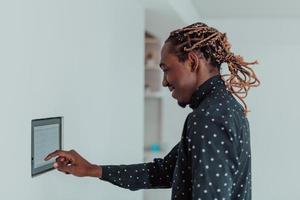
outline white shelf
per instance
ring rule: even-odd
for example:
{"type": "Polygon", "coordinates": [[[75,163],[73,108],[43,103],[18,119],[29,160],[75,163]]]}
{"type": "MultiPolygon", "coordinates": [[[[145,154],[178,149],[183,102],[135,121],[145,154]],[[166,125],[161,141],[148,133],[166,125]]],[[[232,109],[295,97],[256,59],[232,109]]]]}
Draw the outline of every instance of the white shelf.
{"type": "Polygon", "coordinates": [[[161,70],[159,66],[159,63],[155,63],[153,64],[149,65],[151,64],[145,65],[145,70],[156,70],[160,71],[161,70]]]}
{"type": "Polygon", "coordinates": [[[160,91],[156,92],[146,91],[144,94],[145,98],[162,98],[163,96],[162,92],[160,91]]]}
{"type": "Polygon", "coordinates": [[[164,158],[167,154],[169,152],[161,151],[157,152],[147,151],[148,150],[144,151],[144,161],[149,162],[153,161],[154,158],[164,158]]]}
{"type": "Polygon", "coordinates": [[[159,45],[160,44],[159,40],[158,40],[154,38],[145,38],[145,43],[150,44],[154,44],[159,45]]]}
{"type": "MultiPolygon", "coordinates": [[[[149,147],[152,144],[161,144],[162,120],[162,106],[163,102],[162,85],[162,78],[163,74],[159,66],[160,59],[160,43],[158,39],[154,37],[145,37],[145,63],[144,67],[145,77],[144,103],[145,107],[144,118],[144,143],[145,147],[149,147]]],[[[165,153],[162,148],[160,152],[153,152],[149,150],[145,149],[144,154],[144,159],[147,161],[153,161],[153,158],[158,158],[163,157],[165,153]]]]}

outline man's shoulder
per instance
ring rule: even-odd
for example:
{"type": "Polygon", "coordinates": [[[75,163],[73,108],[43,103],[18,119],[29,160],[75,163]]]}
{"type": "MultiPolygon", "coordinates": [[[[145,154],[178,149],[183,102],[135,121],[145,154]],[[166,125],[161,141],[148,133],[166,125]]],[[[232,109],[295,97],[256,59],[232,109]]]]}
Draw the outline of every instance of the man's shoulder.
{"type": "Polygon", "coordinates": [[[187,122],[190,124],[192,121],[193,123],[198,121],[204,123],[202,122],[207,122],[214,123],[218,124],[226,122],[227,119],[240,118],[244,118],[244,116],[243,107],[237,101],[237,100],[232,97],[231,98],[217,99],[210,99],[210,101],[205,100],[207,101],[202,102],[199,106],[190,113],[189,114],[187,118],[187,122]]]}

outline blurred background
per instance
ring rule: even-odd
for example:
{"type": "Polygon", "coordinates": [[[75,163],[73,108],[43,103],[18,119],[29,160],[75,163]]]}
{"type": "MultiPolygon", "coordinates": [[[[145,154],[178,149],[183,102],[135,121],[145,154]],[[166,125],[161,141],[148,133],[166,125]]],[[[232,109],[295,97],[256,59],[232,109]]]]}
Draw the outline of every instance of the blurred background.
{"type": "MultiPolygon", "coordinates": [[[[227,34],[234,53],[242,56],[248,61],[258,60],[260,64],[254,68],[261,83],[260,87],[251,90],[246,100],[251,111],[248,116],[251,130],[253,200],[266,200],[300,199],[299,189],[300,167],[299,123],[300,117],[299,67],[300,47],[300,2],[295,0],[254,0],[250,1],[236,0],[221,1],[211,0],[53,0],[0,0],[0,123],[0,151],[2,155],[0,170],[0,198],[16,200],[22,199],[43,200],[57,199],[66,200],[98,199],[153,200],[170,199],[171,189],[140,190],[133,192],[96,179],[69,176],[53,171],[32,178],[30,161],[31,155],[31,119],[64,116],[63,145],[65,150],[74,149],[91,162],[101,165],[114,164],[130,164],[146,162],[165,156],[180,139],[184,121],[190,110],[180,108],[167,89],[161,87],[162,74],[159,68],[160,49],[171,31],[196,22],[203,22],[227,34]]],[[[226,72],[225,64],[222,72],[226,72]]]]}

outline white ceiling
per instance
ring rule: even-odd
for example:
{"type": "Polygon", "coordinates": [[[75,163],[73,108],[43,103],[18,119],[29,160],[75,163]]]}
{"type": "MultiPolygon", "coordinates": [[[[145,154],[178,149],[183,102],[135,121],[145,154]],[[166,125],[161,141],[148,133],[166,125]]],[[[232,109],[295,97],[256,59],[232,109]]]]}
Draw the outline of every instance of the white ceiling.
{"type": "Polygon", "coordinates": [[[300,0],[225,0],[191,0],[195,7],[200,17],[209,18],[211,17],[216,18],[253,18],[251,17],[281,18],[300,17],[300,0]]]}
{"type": "MultiPolygon", "coordinates": [[[[255,18],[276,20],[280,19],[284,20],[286,18],[297,20],[300,20],[300,0],[225,0],[152,0],[142,0],[146,15],[145,16],[145,29],[157,37],[163,42],[167,37],[171,31],[176,29],[198,21],[206,21],[209,19],[222,19],[226,20],[247,18],[249,20],[255,18]]],[[[294,22],[294,26],[296,26],[298,22],[294,22]]]]}
{"type": "Polygon", "coordinates": [[[147,31],[148,31],[157,37],[163,42],[168,36],[171,31],[182,27],[188,24],[192,21],[195,21],[195,18],[198,19],[198,14],[190,0],[142,0],[145,11],[145,27],[147,31]]]}
{"type": "Polygon", "coordinates": [[[145,26],[146,30],[152,34],[157,37],[163,42],[166,38],[171,30],[173,30],[183,25],[184,24],[182,20],[178,14],[171,7],[168,2],[169,1],[159,0],[143,0],[144,5],[145,9],[145,26]]]}

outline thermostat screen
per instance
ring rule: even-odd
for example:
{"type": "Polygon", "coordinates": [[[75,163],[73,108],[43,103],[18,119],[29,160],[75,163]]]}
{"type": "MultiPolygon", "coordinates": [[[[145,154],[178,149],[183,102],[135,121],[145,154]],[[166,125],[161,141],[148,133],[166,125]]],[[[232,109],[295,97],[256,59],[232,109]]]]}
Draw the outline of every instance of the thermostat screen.
{"type": "Polygon", "coordinates": [[[52,160],[44,161],[44,158],[50,153],[60,148],[59,143],[59,132],[60,128],[59,124],[52,124],[54,125],[50,125],[40,126],[34,127],[34,139],[35,137],[34,149],[36,150],[34,153],[34,167],[36,168],[53,162],[55,160],[52,160]]]}
{"type": "Polygon", "coordinates": [[[45,172],[49,170],[53,169],[53,164],[56,160],[54,158],[44,162],[44,158],[50,153],[56,150],[61,150],[62,120],[61,116],[56,118],[49,118],[32,120],[32,148],[31,164],[32,168],[32,176],[45,172]]]}

